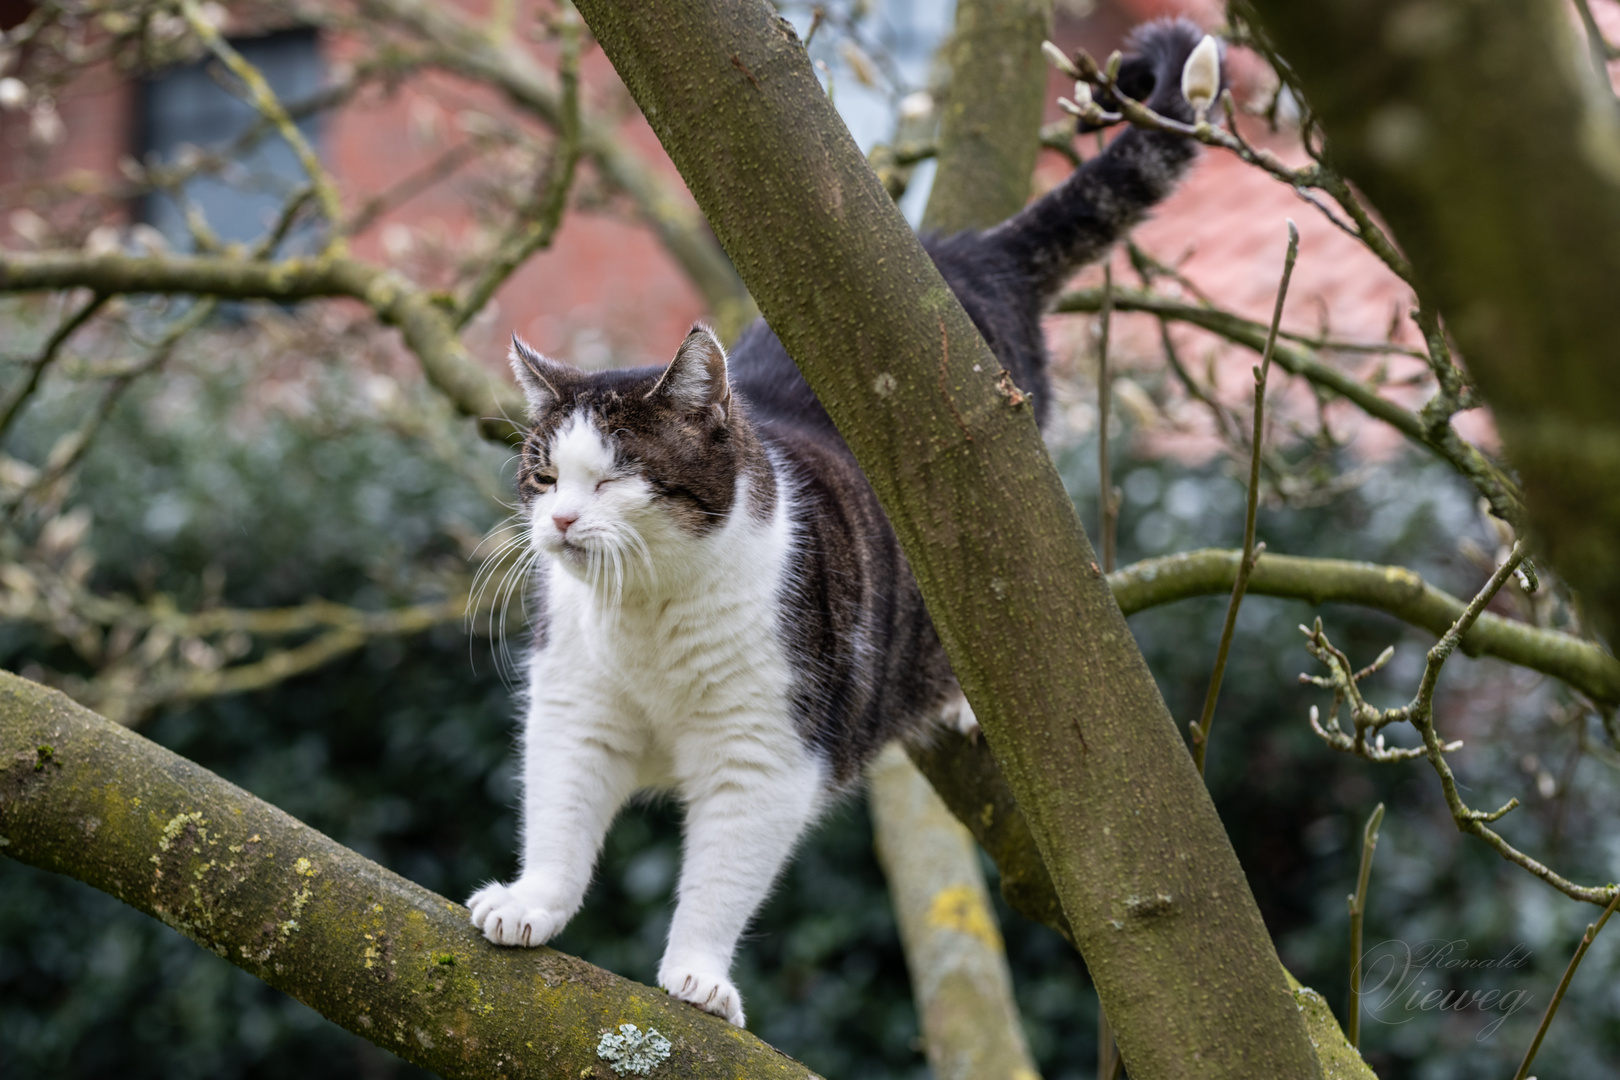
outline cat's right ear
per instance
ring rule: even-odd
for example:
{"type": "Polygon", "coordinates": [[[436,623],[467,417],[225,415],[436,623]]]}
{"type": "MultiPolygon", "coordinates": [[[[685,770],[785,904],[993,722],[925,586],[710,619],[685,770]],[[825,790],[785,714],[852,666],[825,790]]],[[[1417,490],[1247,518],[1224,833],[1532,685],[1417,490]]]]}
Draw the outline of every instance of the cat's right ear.
{"type": "Polygon", "coordinates": [[[567,382],[571,372],[568,367],[539,353],[514,334],[510,354],[512,370],[524,391],[532,418],[539,418],[561,399],[561,387],[567,382]]]}

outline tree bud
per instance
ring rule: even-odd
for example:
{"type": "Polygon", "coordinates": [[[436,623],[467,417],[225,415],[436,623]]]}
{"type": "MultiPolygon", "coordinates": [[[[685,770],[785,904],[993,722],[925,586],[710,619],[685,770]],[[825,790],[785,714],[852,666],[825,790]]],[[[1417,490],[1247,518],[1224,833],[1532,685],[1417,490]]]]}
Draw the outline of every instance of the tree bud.
{"type": "Polygon", "coordinates": [[[1058,70],[1071,78],[1078,78],[1080,73],[1068,56],[1059,47],[1049,40],[1044,40],[1041,45],[1041,49],[1050,64],[1058,70]]]}
{"type": "Polygon", "coordinates": [[[1182,73],[1181,87],[1184,98],[1197,110],[1205,110],[1210,106],[1219,90],[1220,82],[1220,64],[1219,47],[1214,37],[1205,35],[1189,56],[1182,73]]]}

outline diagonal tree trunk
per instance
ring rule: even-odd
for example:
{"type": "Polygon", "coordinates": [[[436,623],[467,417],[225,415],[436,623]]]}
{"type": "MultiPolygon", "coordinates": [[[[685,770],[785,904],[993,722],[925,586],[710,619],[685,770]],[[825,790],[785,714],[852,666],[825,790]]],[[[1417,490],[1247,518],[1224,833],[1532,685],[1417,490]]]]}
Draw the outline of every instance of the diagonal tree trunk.
{"type": "Polygon", "coordinates": [[[754,296],[859,457],[901,539],[948,652],[1027,819],[1135,1077],[1311,1077],[1320,1075],[1305,1029],[1230,844],[1097,565],[1028,410],[995,389],[998,366],[843,129],[790,26],[757,0],[667,3],[651,8],[593,0],[578,7],[675,162],[754,296]]]}

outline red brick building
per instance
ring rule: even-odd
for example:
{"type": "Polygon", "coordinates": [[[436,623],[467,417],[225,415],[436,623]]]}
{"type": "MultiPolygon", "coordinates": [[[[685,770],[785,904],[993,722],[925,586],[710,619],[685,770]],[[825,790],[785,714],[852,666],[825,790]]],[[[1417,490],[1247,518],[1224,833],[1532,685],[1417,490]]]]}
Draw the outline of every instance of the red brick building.
{"type": "MultiPolygon", "coordinates": [[[[1383,266],[1285,186],[1222,152],[1207,152],[1185,186],[1137,233],[1137,241],[1163,261],[1177,265],[1218,303],[1260,320],[1269,314],[1288,216],[1299,222],[1303,246],[1285,323],[1299,330],[1330,329],[1336,336],[1381,340],[1393,325],[1406,335],[1407,290],[1383,266]]],[[[649,229],[619,199],[594,197],[588,175],[551,248],[532,257],[497,294],[496,303],[472,328],[468,343],[493,363],[499,362],[499,339],[514,329],[544,350],[590,365],[659,361],[703,308],[702,299],[649,229]]],[[[32,87],[28,103],[0,104],[0,203],[7,215],[3,242],[28,244],[33,206],[51,204],[54,223],[80,231],[108,219],[147,220],[173,234],[176,227],[153,202],[103,202],[75,224],[60,192],[116,188],[123,157],[168,152],[197,116],[183,116],[203,91],[201,67],[192,68],[190,88],[174,85],[175,73],[136,83],[102,63],[54,93],[46,110],[32,87]]],[[[430,164],[481,124],[529,124],[488,88],[434,70],[378,85],[307,124],[351,211],[430,164]]],[[[425,265],[424,252],[464,252],[473,232],[473,202],[467,193],[485,162],[470,160],[375,219],[353,239],[356,255],[410,270],[425,265]]],[[[239,14],[226,27],[270,77],[305,93],[353,67],[370,47],[357,35],[254,26],[239,14]]],[[[1066,47],[1082,44],[1100,57],[1115,47],[1132,24],[1160,14],[1181,13],[1213,26],[1221,15],[1216,0],[1060,2],[1055,37],[1066,47]]],[[[623,115],[616,134],[678,188],[678,176],[598,49],[588,51],[582,64],[586,103],[597,113],[623,115]]],[[[896,20],[911,19],[911,49],[927,48],[926,35],[948,25],[947,0],[886,0],[896,20]]],[[[1228,64],[1239,97],[1263,95],[1266,75],[1254,58],[1234,53],[1228,64]]],[[[1157,354],[1157,328],[1124,318],[1117,339],[1126,353],[1157,354]]],[[[1247,361],[1222,364],[1220,382],[1236,399],[1247,397],[1247,361]]],[[[1287,159],[1301,157],[1290,135],[1269,136],[1257,121],[1248,134],[1287,159]]],[[[1057,154],[1046,153],[1038,169],[1037,188],[1057,182],[1068,166],[1057,154]]],[[[25,0],[0,0],[0,27],[16,26],[32,8],[25,0]]],[[[1166,444],[1199,453],[1199,440],[1166,433],[1166,444]]],[[[860,90],[845,72],[836,91],[850,99],[860,90]]],[[[1054,72],[1050,86],[1053,100],[1068,89],[1054,72]]],[[[1190,349],[1216,348],[1188,332],[1190,349]]],[[[531,46],[546,63],[554,46],[531,46]]],[[[1388,442],[1369,431],[1371,452],[1388,442]]],[[[525,4],[518,27],[539,11],[525,4]]],[[[470,13],[482,17],[481,4],[465,3],[470,13]]]]}

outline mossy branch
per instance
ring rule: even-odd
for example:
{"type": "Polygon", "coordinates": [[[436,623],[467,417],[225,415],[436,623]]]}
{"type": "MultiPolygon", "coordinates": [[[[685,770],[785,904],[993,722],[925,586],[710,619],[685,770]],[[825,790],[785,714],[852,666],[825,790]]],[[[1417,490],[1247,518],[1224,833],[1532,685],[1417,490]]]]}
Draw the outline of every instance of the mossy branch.
{"type": "Polygon", "coordinates": [[[396,327],[419,362],[428,380],[461,413],[477,420],[484,435],[500,442],[517,433],[525,409],[514,388],[498,381],[469,355],[459,339],[450,311],[399,275],[352,258],[331,255],[266,262],[232,255],[139,255],[56,252],[30,254],[0,250],[0,292],[28,292],[87,287],[99,294],[185,294],[226,299],[258,299],[287,302],[323,297],[348,297],[366,304],[382,322],[396,327]]]}
{"type": "MultiPolygon", "coordinates": [[[[1463,614],[1465,602],[1424,582],[1418,574],[1404,568],[1343,560],[1297,557],[1268,552],[1257,562],[1247,590],[1253,594],[1304,600],[1314,604],[1337,602],[1374,608],[1440,636],[1463,614]]],[[[1460,647],[1466,655],[1495,657],[1560,679],[1598,702],[1620,702],[1620,662],[1589,640],[1484,613],[1462,637],[1460,647]]],[[[1204,549],[1138,562],[1108,577],[1121,608],[1128,614],[1199,595],[1214,595],[1231,590],[1242,554],[1234,550],[1204,549]]]]}
{"type": "Polygon", "coordinates": [[[936,1080],[975,1080],[992,1077],[1008,1080],[1039,1080],[1025,1039],[1013,994],[1011,975],[973,840],[898,746],[891,745],[868,768],[869,794],[877,853],[884,869],[901,934],[930,1067],[936,1080]]]}
{"type": "Polygon", "coordinates": [[[64,695],[0,671],[0,852],[20,861],[77,878],[156,918],[364,1038],[447,1078],[532,1077],[554,1080],[618,1080],[597,1052],[599,1037],[627,1023],[661,1032],[671,1043],[670,1056],[650,1074],[656,1078],[806,1080],[809,1070],[749,1034],[651,989],[552,950],[506,950],[487,944],[471,925],[465,908],[399,877],[193,763],[72,703],[64,695]]]}

